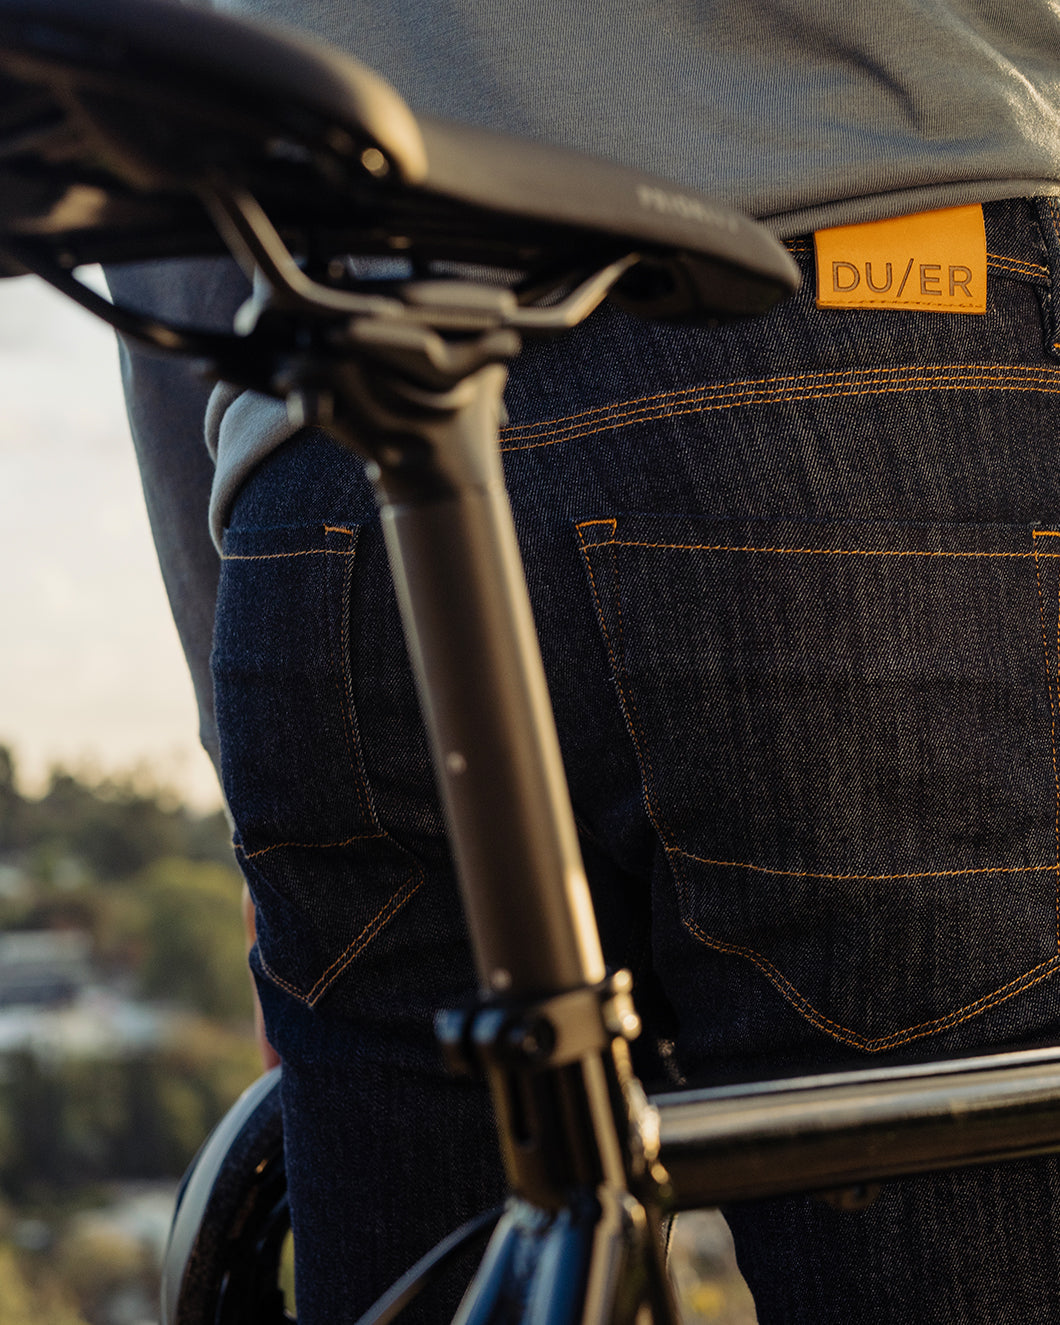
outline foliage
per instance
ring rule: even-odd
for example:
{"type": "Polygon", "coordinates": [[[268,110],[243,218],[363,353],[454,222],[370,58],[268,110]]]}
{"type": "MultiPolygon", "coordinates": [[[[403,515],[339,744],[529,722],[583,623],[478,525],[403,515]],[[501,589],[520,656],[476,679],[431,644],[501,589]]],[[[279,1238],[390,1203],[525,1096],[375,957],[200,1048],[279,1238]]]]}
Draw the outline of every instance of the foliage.
{"type": "Polygon", "coordinates": [[[64,871],[86,876],[106,885],[129,879],[158,858],[169,856],[226,863],[231,861],[228,829],[223,813],[194,814],[173,793],[142,771],[105,777],[54,767],[45,794],[36,798],[27,797],[20,788],[16,759],[10,748],[0,745],[0,855],[17,854],[41,884],[64,887],[64,871]]]}
{"type": "Polygon", "coordinates": [[[0,1131],[19,1140],[0,1154],[0,1191],[21,1203],[104,1181],[176,1178],[185,1169],[209,1130],[259,1071],[256,1048],[248,1038],[202,1022],[190,1021],[169,1045],[159,1049],[111,1060],[71,1059],[48,1062],[27,1051],[7,1058],[0,1088],[0,1131]]]}
{"type": "Polygon", "coordinates": [[[232,869],[213,864],[170,858],[156,862],[138,879],[138,894],[143,908],[145,956],[140,974],[140,988],[145,996],[174,1001],[213,1017],[230,1019],[236,1014],[251,1015],[250,990],[246,968],[239,888],[232,869]]]}
{"type": "Polygon", "coordinates": [[[82,1042],[74,1053],[33,1047],[0,1055],[0,1325],[108,1325],[136,1301],[152,1302],[158,1268],[147,1264],[143,1245],[111,1229],[81,1221],[73,1212],[97,1205],[116,1184],[175,1183],[215,1123],[261,1069],[252,1024],[240,902],[241,888],[224,815],[197,815],[143,772],[113,778],[56,768],[42,795],[24,793],[13,753],[0,744],[0,931],[75,930],[89,935],[93,986],[108,991],[100,1003],[139,998],[163,1007],[162,1034],[147,1047],[115,1046],[91,1056],[82,1042]],[[17,1229],[36,1221],[51,1235],[47,1248],[39,1252],[18,1241],[17,1229]]]}
{"type": "Polygon", "coordinates": [[[0,928],[5,930],[76,929],[90,935],[97,980],[137,997],[184,1011],[179,1031],[149,1050],[120,1051],[108,1057],[46,1057],[28,1050],[0,1057],[0,1190],[18,1199],[101,1181],[179,1176],[211,1126],[258,1071],[240,904],[240,884],[222,815],[197,816],[142,774],[99,779],[54,769],[46,793],[34,799],[21,793],[13,753],[0,745],[0,863],[23,884],[0,897],[0,928]]]}
{"type": "Polygon", "coordinates": [[[34,1284],[23,1271],[15,1252],[10,1246],[0,1243],[0,1320],[6,1325],[85,1325],[84,1319],[69,1299],[68,1293],[53,1280],[48,1280],[41,1284],[34,1284]]]}
{"type": "Polygon", "coordinates": [[[138,1281],[150,1282],[152,1268],[144,1247],[135,1240],[109,1229],[75,1228],[64,1237],[57,1250],[55,1267],[57,1274],[89,1320],[105,1318],[108,1300],[123,1287],[138,1281]]]}
{"type": "Polygon", "coordinates": [[[91,937],[96,964],[106,977],[132,976],[141,997],[165,1000],[229,1022],[249,1020],[251,1013],[239,900],[241,883],[233,862],[227,825],[222,814],[196,815],[142,775],[90,780],[56,768],[46,793],[34,800],[19,790],[16,761],[10,750],[0,745],[0,862],[21,876],[23,888],[0,898],[0,928],[4,930],[78,929],[91,937]]]}

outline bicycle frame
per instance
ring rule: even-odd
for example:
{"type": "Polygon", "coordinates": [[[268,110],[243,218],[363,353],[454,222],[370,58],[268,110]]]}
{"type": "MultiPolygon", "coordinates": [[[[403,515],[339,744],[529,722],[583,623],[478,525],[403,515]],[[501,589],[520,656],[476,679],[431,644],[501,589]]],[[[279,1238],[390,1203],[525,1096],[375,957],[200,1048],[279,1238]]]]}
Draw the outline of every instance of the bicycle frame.
{"type": "MultiPolygon", "coordinates": [[[[491,1087],[508,1176],[516,1198],[504,1216],[457,1319],[464,1325],[493,1320],[516,1277],[528,1319],[632,1322],[645,1308],[658,1323],[676,1318],[662,1257],[659,1222],[664,1211],[790,1192],[859,1188],[884,1177],[1060,1150],[1060,1050],[1045,1049],[908,1068],[889,1068],[646,1098],[632,1071],[627,1043],[640,1029],[627,976],[605,972],[499,460],[496,434],[507,367],[526,334],[572,326],[608,295],[636,304],[636,290],[625,282],[641,254],[610,232],[595,270],[585,271],[586,244],[547,226],[540,244],[560,246],[567,293],[557,305],[523,305],[508,291],[464,281],[411,281],[382,297],[327,287],[307,278],[254,194],[213,174],[187,182],[129,147],[123,127],[98,121],[92,130],[108,139],[120,185],[139,180],[130,232],[116,207],[111,230],[0,227],[0,258],[15,270],[32,270],[142,342],[208,360],[218,375],[286,398],[295,422],[318,422],[364,459],[375,488],[474,946],[482,997],[472,1008],[439,1014],[439,1035],[455,1067],[484,1073],[491,1087]],[[241,315],[241,336],[218,337],[158,324],[88,295],[67,271],[85,258],[212,249],[216,233],[257,282],[256,302],[241,315]],[[169,208],[181,218],[180,234],[160,233],[169,208]],[[312,330],[317,354],[300,349],[304,328],[312,330]],[[217,232],[187,201],[203,200],[217,232]]],[[[6,76],[16,84],[28,66],[84,60],[17,28],[18,13],[33,13],[33,0],[1,0],[0,76],[7,42],[14,52],[6,76]]],[[[350,96],[347,119],[410,189],[417,184],[416,136],[399,111],[397,140],[350,96]]],[[[41,10],[72,29],[95,9],[84,0],[52,0],[41,10]]],[[[784,264],[774,255],[760,261],[755,280],[777,293],[784,284],[784,264]]],[[[273,37],[272,64],[263,57],[259,91],[282,64],[283,44],[273,37]]],[[[367,1318],[380,1325],[396,1312],[400,1292],[367,1318]]],[[[190,33],[210,19],[176,9],[190,33]]],[[[645,296],[640,310],[655,315],[669,306],[645,296]]],[[[601,220],[582,217],[583,228],[599,242],[601,220]]],[[[735,251],[724,269],[744,275],[735,251]]],[[[98,77],[120,77],[112,63],[98,77]]],[[[117,6],[131,24],[135,8],[117,6]]]]}

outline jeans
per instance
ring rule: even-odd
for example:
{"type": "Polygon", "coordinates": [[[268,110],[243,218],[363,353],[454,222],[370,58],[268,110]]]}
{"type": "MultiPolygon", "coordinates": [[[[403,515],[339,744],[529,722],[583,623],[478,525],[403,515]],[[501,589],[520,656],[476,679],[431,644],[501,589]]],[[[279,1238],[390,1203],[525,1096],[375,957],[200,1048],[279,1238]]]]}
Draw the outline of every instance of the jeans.
{"type": "MultiPolygon", "coordinates": [[[[990,298],[986,315],[817,310],[810,240],[791,243],[806,279],[801,295],[762,319],[707,329],[637,323],[606,307],[562,340],[529,344],[510,377],[503,458],[585,857],[609,963],[631,967],[648,1031],[637,1053],[649,1084],[746,1078],[1020,1046],[1055,1037],[1060,1026],[1060,764],[1060,466],[1058,452],[1060,222],[1052,205],[1015,200],[986,206],[990,298]]],[[[502,1192],[486,1100],[478,1086],[445,1077],[430,1033],[433,1009],[464,999],[475,980],[371,493],[358,462],[310,429],[275,454],[241,490],[227,533],[213,662],[226,790],[260,924],[254,963],[272,1039],[282,1059],[301,1325],[348,1321],[440,1235],[502,1192]]],[[[809,1197],[750,1203],[726,1211],[762,1322],[1040,1323],[1060,1319],[1060,1172],[1052,1158],[887,1183],[868,1209],[842,1212],[809,1197]]],[[[452,1285],[421,1313],[439,1320],[455,1301],[452,1285]]]]}

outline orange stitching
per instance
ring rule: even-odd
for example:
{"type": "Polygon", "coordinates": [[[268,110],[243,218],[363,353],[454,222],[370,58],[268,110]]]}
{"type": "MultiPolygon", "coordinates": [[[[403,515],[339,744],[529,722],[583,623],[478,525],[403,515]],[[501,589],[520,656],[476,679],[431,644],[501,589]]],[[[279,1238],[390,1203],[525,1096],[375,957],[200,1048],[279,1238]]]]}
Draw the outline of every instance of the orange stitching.
{"type": "Polygon", "coordinates": [[[292,552],[267,554],[222,554],[221,561],[233,561],[237,560],[256,561],[312,556],[318,555],[352,557],[356,549],[343,550],[323,548],[319,549],[310,549],[292,552]]]}
{"type": "Polygon", "coordinates": [[[376,827],[380,827],[367,783],[359,737],[359,732],[354,701],[349,637],[353,565],[352,561],[349,568],[344,575],[340,603],[340,610],[342,615],[340,641],[341,654],[337,670],[342,684],[336,678],[336,687],[339,691],[342,711],[344,736],[350,761],[356,780],[356,788],[361,811],[376,827]]]}
{"type": "MultiPolygon", "coordinates": [[[[1057,793],[1057,803],[1055,824],[1058,873],[1056,899],[1056,942],[1058,954],[1060,951],[1060,777],[1057,772],[1055,741],[1055,719],[1053,725],[1053,747],[1054,777],[1057,793]]],[[[1057,644],[1055,677],[1057,685],[1057,696],[1060,703],[1060,580],[1058,580],[1057,603],[1057,644]]]]}
{"type": "Polygon", "coordinates": [[[980,867],[939,871],[920,871],[891,874],[847,873],[820,873],[768,867],[746,862],[717,860],[703,857],[679,848],[673,848],[681,855],[706,865],[722,868],[736,868],[758,873],[787,877],[839,881],[896,881],[927,878],[939,878],[960,877],[983,874],[1001,874],[1031,872],[1055,872],[1060,870],[1060,864],[1002,867],[980,867]]]}
{"type": "MultiPolygon", "coordinates": [[[[799,394],[777,397],[775,393],[790,384],[803,383],[795,392],[804,393],[818,388],[863,380],[867,385],[886,384],[890,377],[899,389],[913,389],[922,382],[937,385],[950,382],[973,383],[992,381],[1001,384],[1037,378],[1044,382],[1055,381],[1060,374],[1060,369],[1034,366],[981,364],[977,365],[902,365],[775,376],[759,379],[740,379],[727,383],[683,388],[605,405],[534,424],[514,425],[501,431],[502,442],[525,441],[536,435],[541,438],[576,429],[560,429],[556,425],[603,419],[607,425],[616,420],[640,420],[643,410],[630,408],[666,401],[673,405],[683,404],[697,397],[707,400],[731,400],[742,404],[741,397],[759,397],[773,401],[828,398],[823,396],[799,394]],[[958,370],[945,376],[950,369],[958,370]]],[[[866,394],[854,391],[829,394],[866,394]]],[[[521,448],[506,445],[505,450],[521,448]]]]}
{"type": "MultiPolygon", "coordinates": [[[[679,410],[671,407],[683,402],[680,397],[674,397],[670,405],[653,411],[639,410],[606,414],[600,410],[596,416],[604,420],[603,427],[611,427],[617,422],[624,425],[666,417],[679,417],[689,413],[726,409],[749,404],[778,404],[815,400],[932,389],[965,390],[992,384],[990,389],[1035,390],[1055,394],[1060,385],[1053,385],[1057,375],[1049,370],[1036,370],[1035,374],[1028,372],[1020,376],[989,374],[920,375],[888,380],[878,375],[858,378],[864,384],[853,390],[819,389],[840,386],[814,378],[787,394],[780,394],[780,388],[765,386],[740,390],[723,389],[687,391],[685,397],[702,396],[697,408],[679,410]]],[[[584,430],[573,426],[550,433],[541,433],[535,440],[568,432],[578,436],[592,434],[603,429],[584,430]]],[[[544,424],[505,435],[504,441],[523,441],[544,424]]],[[[503,450],[524,449],[518,446],[504,446],[503,450]]]]}
{"type": "MultiPolygon", "coordinates": [[[[630,698],[622,680],[623,669],[615,653],[590,559],[586,554],[583,542],[583,555],[605,643],[611,662],[615,684],[626,725],[636,750],[642,781],[642,796],[648,816],[664,844],[666,839],[653,809],[650,769],[634,722],[630,712],[630,698]]],[[[590,520],[586,525],[606,523],[617,530],[617,520],[590,520]]],[[[577,525],[580,543],[582,525],[577,525]]]]}
{"type": "MultiPolygon", "coordinates": [[[[534,424],[512,425],[501,430],[502,438],[517,437],[537,429],[550,428],[557,424],[606,415],[611,411],[631,406],[642,405],[666,399],[677,401],[684,397],[718,392],[736,394],[733,388],[756,388],[764,386],[779,386],[804,380],[849,379],[858,373],[869,374],[900,373],[919,370],[919,365],[877,366],[869,370],[847,369],[822,371],[818,373],[777,375],[761,379],[737,379],[731,382],[713,385],[705,384],[655,393],[650,395],[590,408],[571,415],[559,417],[534,424]]],[[[969,368],[990,367],[990,365],[970,365],[969,368]]],[[[941,370],[945,365],[930,366],[941,370]]]]}
{"type": "Polygon", "coordinates": [[[966,1022],[1049,978],[1060,968],[1060,956],[1056,955],[1025,972],[1009,983],[942,1017],[899,1030],[887,1036],[869,1038],[838,1024],[822,1014],[808,1002],[770,961],[754,950],[723,942],[705,934],[694,922],[687,919],[682,923],[696,938],[712,949],[749,959],[806,1019],[837,1040],[867,1052],[875,1052],[905,1044],[928,1035],[966,1022]]]}
{"type": "Polygon", "coordinates": [[[336,849],[361,841],[385,839],[414,861],[414,872],[390,897],[362,930],[318,978],[307,994],[274,971],[259,950],[262,968],[276,985],[307,1005],[314,1006],[340,975],[419,889],[425,880],[422,869],[412,854],[398,844],[378,822],[361,759],[351,687],[352,681],[349,665],[349,637],[350,597],[352,585],[352,560],[356,554],[359,528],[324,525],[325,534],[343,534],[354,540],[354,545],[347,550],[323,549],[257,556],[235,556],[228,559],[260,560],[320,554],[343,556],[351,559],[351,568],[344,576],[341,604],[342,620],[340,639],[342,652],[336,685],[339,691],[345,744],[355,778],[355,785],[362,812],[379,831],[354,836],[339,842],[321,843],[288,842],[274,844],[248,853],[241,843],[237,848],[248,861],[278,849],[336,849]]]}
{"type": "Polygon", "coordinates": [[[308,1003],[307,999],[300,989],[276,973],[262,954],[259,946],[259,958],[263,970],[274,983],[288,992],[301,1002],[308,1003]]]}
{"type": "Polygon", "coordinates": [[[685,409],[666,409],[651,413],[646,412],[610,421],[596,428],[578,430],[572,429],[562,436],[544,437],[534,441],[500,447],[502,453],[517,452],[579,439],[637,424],[707,412],[716,412],[748,405],[786,404],[828,399],[853,398],[876,394],[907,393],[941,387],[952,390],[969,390],[988,381],[995,380],[997,385],[983,389],[1022,391],[1036,391],[1043,394],[1059,394],[1060,387],[1037,384],[1018,386],[1012,384],[1020,379],[984,379],[970,379],[959,387],[946,387],[939,381],[924,380],[923,384],[915,383],[888,386],[883,384],[850,391],[825,391],[808,394],[781,396],[770,396],[763,393],[756,396],[749,394],[742,399],[724,403],[712,403],[685,409]]]}
{"type": "Polygon", "coordinates": [[[306,996],[306,1000],[312,1005],[316,1002],[352,961],[421,887],[423,879],[421,871],[419,882],[410,887],[416,874],[411,875],[395,892],[360,933],[322,974],[306,996]]]}
{"type": "Polygon", "coordinates": [[[249,852],[240,844],[235,849],[248,860],[255,859],[266,854],[279,849],[334,849],[346,847],[354,842],[366,840],[373,840],[385,835],[381,832],[362,834],[341,841],[321,843],[305,842],[286,842],[274,844],[249,852]]]}
{"type": "Polygon", "coordinates": [[[340,975],[420,888],[424,880],[418,865],[416,870],[391,896],[362,930],[319,977],[307,994],[275,972],[264,956],[259,946],[258,953],[262,968],[274,983],[308,1006],[314,1006],[340,975]],[[410,889],[410,885],[418,873],[419,881],[410,889]]]}
{"type": "Polygon", "coordinates": [[[342,681],[344,732],[357,780],[357,789],[365,814],[380,831],[380,835],[413,861],[414,872],[402,887],[396,891],[370,924],[362,932],[363,942],[355,941],[320,978],[310,993],[311,1001],[314,992],[328,976],[330,971],[334,973],[321,990],[321,994],[341,973],[420,887],[426,879],[423,870],[414,854],[398,843],[379,821],[363,757],[353,690],[353,680],[350,651],[350,621],[353,569],[352,565],[344,577],[342,600],[341,656],[339,669],[342,681]],[[410,891],[406,891],[412,878],[420,879],[410,891]],[[402,892],[406,893],[397,905],[392,905],[402,892]]]}
{"type": "MultiPolygon", "coordinates": [[[[593,547],[635,546],[679,550],[778,552],[829,552],[846,555],[1034,558],[1037,573],[1039,556],[1037,545],[1030,553],[928,553],[834,549],[743,548],[730,546],[649,544],[612,538],[588,545],[581,536],[582,529],[606,523],[617,533],[617,519],[601,519],[580,523],[577,528],[603,632],[615,672],[615,680],[642,771],[642,792],[650,819],[671,862],[679,889],[686,892],[687,886],[673,856],[681,856],[712,865],[724,865],[792,877],[880,880],[928,877],[951,877],[984,873],[1057,872],[1058,952],[1051,958],[969,1004],[937,1018],[872,1039],[830,1019],[813,1006],[770,960],[756,951],[709,937],[689,918],[682,919],[686,929],[707,946],[751,961],[806,1020],[839,1041],[871,1053],[897,1046],[967,1021],[1050,977],[1060,964],[1060,779],[1057,784],[1058,859],[1056,866],[984,867],[975,869],[888,875],[840,875],[799,873],[734,862],[721,862],[699,857],[671,845],[653,809],[650,765],[628,706],[634,702],[621,682],[588,552],[593,547]]],[[[1060,620],[1058,616],[1058,693],[1060,689],[1060,620]]],[[[1060,536],[1060,531],[1040,531],[1043,536],[1060,536]]],[[[1041,615],[1041,594],[1039,578],[1039,599],[1041,615]]],[[[1054,735],[1054,772],[1056,765],[1054,735]]],[[[1046,649],[1047,681],[1049,675],[1046,649]]]]}
{"type": "MultiPolygon", "coordinates": [[[[644,797],[649,816],[663,845],[668,850],[672,848],[670,829],[664,824],[654,789],[654,773],[646,742],[636,741],[637,747],[642,756],[642,765],[644,780],[644,797]]],[[[618,614],[620,645],[624,651],[624,628],[617,555],[613,553],[615,582],[614,593],[616,609],[618,614]]],[[[623,693],[629,706],[631,730],[640,731],[640,719],[632,687],[623,686],[623,693]]],[[[622,656],[622,670],[625,677],[624,652],[622,656]]]]}
{"type": "MultiPolygon", "coordinates": [[[[618,541],[617,545],[651,550],[733,552],[761,554],[826,555],[905,558],[916,557],[983,559],[1037,559],[1037,552],[958,552],[884,549],[855,549],[737,545],[672,544],[626,540],[618,541]]],[[[607,546],[615,539],[600,543],[584,544],[586,548],[607,546]]],[[[1053,559],[1060,557],[1060,553],[1041,553],[1042,557],[1053,559]]]]}
{"type": "MultiPolygon", "coordinates": [[[[356,551],[356,547],[348,549],[334,549],[330,548],[308,549],[283,553],[261,554],[222,554],[221,561],[241,560],[254,561],[321,555],[353,556],[356,551]]],[[[325,534],[340,533],[356,538],[356,531],[352,529],[323,525],[325,534]]]]}
{"type": "MultiPolygon", "coordinates": [[[[1044,610],[1044,597],[1036,536],[1036,531],[1032,531],[1032,545],[1034,550],[1035,570],[1043,652],[1050,708],[1051,726],[1051,750],[1057,801],[1054,825],[1056,839],[1058,872],[1056,904],[1057,910],[1057,948],[1060,953],[1060,772],[1058,768],[1056,742],[1056,706],[1047,645],[1044,610]]],[[[1057,698],[1060,699],[1060,651],[1057,658],[1058,691],[1057,698]]],[[[1058,650],[1060,650],[1060,618],[1058,618],[1058,650]]]]}
{"type": "Polygon", "coordinates": [[[996,254],[988,251],[987,255],[990,265],[999,265],[1006,264],[1014,268],[1020,269],[1027,274],[1034,274],[1048,277],[1049,269],[1046,265],[1011,257],[1007,255],[996,254]]]}
{"type": "Polygon", "coordinates": [[[853,367],[809,373],[777,375],[753,379],[735,379],[731,382],[685,387],[587,409],[575,414],[527,425],[511,425],[501,430],[503,435],[517,434],[530,429],[547,427],[596,415],[602,415],[613,409],[650,403],[667,398],[678,399],[689,394],[731,391],[735,388],[753,388],[775,386],[802,381],[813,383],[852,379],[859,376],[870,378],[911,373],[942,373],[949,369],[957,369],[966,372],[990,372],[1043,373],[1055,376],[1060,370],[1047,365],[947,364],[922,365],[916,364],[876,365],[870,368],[853,367]]]}
{"type": "MultiPolygon", "coordinates": [[[[617,616],[619,647],[619,654],[623,661],[624,667],[625,649],[625,624],[622,604],[621,585],[619,575],[619,563],[617,553],[617,522],[612,528],[611,549],[611,555],[614,590],[614,598],[617,616]]],[[[635,712],[635,706],[630,691],[630,702],[635,712]]]]}
{"type": "MultiPolygon", "coordinates": [[[[423,870],[414,854],[399,844],[379,821],[364,763],[353,691],[353,681],[350,652],[350,622],[353,568],[352,564],[344,577],[341,605],[342,615],[340,668],[344,734],[357,783],[357,790],[363,811],[384,838],[413,862],[414,872],[402,887],[395,892],[373,920],[354,943],[321,976],[309,996],[312,1003],[314,991],[326,980],[320,994],[330,985],[420,887],[426,879],[423,870]],[[411,891],[406,891],[412,878],[418,876],[419,881],[411,891]],[[406,892],[397,906],[392,905],[402,892],[406,892]]],[[[344,530],[354,537],[358,537],[353,531],[344,530]]]]}
{"type": "Polygon", "coordinates": [[[1024,988],[1028,977],[1037,976],[1032,985],[1045,976],[1036,973],[1046,972],[1060,961],[1060,956],[1056,955],[1022,973],[1006,984],[957,1009],[940,1017],[918,1023],[872,1040],[836,1022],[817,1010],[765,956],[752,949],[726,943],[703,933],[694,922],[686,921],[686,927],[694,927],[698,932],[696,936],[709,946],[747,957],[766,973],[767,966],[775,975],[774,983],[789,989],[797,1002],[813,1014],[813,1019],[820,1027],[842,1032],[860,1043],[883,1047],[893,1042],[904,1043],[907,1038],[921,1038],[909,1032],[929,1033],[945,1024],[958,1024],[1010,997],[1024,988]],[[1006,998],[994,998],[1003,993],[1006,998]]]}
{"type": "MultiPolygon", "coordinates": [[[[732,382],[713,386],[705,384],[661,392],[583,410],[571,415],[563,416],[533,424],[511,425],[500,430],[502,439],[544,428],[550,428],[557,424],[606,415],[612,410],[655,402],[666,399],[678,400],[687,396],[740,387],[750,388],[764,385],[789,383],[810,377],[832,378],[849,376],[854,370],[833,370],[819,374],[792,374],[775,376],[763,379],[737,379],[732,382]]],[[[872,371],[903,371],[899,368],[891,369],[882,368],[872,371]]]]}

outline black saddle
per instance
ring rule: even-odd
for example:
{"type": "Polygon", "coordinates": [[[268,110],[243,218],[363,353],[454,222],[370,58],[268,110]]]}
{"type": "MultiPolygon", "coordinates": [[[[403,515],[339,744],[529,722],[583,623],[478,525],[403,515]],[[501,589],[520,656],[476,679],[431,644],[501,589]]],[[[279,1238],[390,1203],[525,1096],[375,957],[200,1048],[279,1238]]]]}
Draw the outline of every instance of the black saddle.
{"type": "Polygon", "coordinates": [[[596,270],[633,251],[640,256],[612,296],[647,317],[686,318],[760,313],[798,284],[788,253],[767,232],[724,205],[659,179],[558,148],[414,115],[390,85],[352,58],[301,37],[162,0],[0,0],[0,244],[8,274],[49,265],[67,272],[79,264],[214,253],[223,248],[205,199],[220,183],[251,194],[307,272],[325,281],[339,254],[398,255],[418,263],[465,261],[520,271],[525,290],[540,290],[540,276],[596,270]]]}

